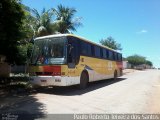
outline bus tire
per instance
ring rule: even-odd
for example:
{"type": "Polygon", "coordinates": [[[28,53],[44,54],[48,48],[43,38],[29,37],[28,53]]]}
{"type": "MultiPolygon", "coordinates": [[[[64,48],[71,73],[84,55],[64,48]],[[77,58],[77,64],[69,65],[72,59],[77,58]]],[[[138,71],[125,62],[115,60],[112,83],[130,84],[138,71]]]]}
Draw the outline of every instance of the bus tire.
{"type": "Polygon", "coordinates": [[[118,79],[117,78],[117,70],[115,70],[114,73],[114,80],[118,79]]]}
{"type": "Polygon", "coordinates": [[[88,73],[84,71],[85,72],[82,72],[80,79],[80,89],[85,89],[87,87],[89,80],[88,73]]]}

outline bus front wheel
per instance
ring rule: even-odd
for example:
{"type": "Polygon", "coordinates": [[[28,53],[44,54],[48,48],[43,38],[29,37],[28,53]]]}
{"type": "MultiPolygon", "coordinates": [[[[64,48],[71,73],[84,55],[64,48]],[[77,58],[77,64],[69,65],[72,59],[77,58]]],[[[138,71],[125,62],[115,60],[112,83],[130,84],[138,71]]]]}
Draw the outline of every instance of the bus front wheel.
{"type": "Polygon", "coordinates": [[[80,79],[80,89],[85,89],[86,88],[88,84],[88,79],[89,81],[87,72],[82,72],[80,79]]]}

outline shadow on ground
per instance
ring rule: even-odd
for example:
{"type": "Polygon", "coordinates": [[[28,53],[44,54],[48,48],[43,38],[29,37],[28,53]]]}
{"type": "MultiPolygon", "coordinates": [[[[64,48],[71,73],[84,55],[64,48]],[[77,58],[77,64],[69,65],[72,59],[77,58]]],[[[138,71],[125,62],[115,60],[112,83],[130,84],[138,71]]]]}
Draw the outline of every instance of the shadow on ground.
{"type": "Polygon", "coordinates": [[[118,82],[125,80],[127,78],[117,78],[116,80],[112,79],[103,80],[89,83],[89,84],[87,88],[82,90],[81,88],[80,90],[78,85],[73,86],[61,87],[45,88],[39,88],[37,92],[39,93],[52,94],[65,96],[69,96],[80,95],[87,93],[91,91],[93,91],[100,88],[105,87],[118,82]]]}
{"type": "Polygon", "coordinates": [[[40,118],[42,119],[46,117],[45,109],[45,105],[39,102],[38,101],[34,96],[35,95],[30,95],[30,93],[19,93],[17,94],[1,94],[0,99],[0,119],[9,120],[9,119],[20,120],[32,120],[40,118]]]}

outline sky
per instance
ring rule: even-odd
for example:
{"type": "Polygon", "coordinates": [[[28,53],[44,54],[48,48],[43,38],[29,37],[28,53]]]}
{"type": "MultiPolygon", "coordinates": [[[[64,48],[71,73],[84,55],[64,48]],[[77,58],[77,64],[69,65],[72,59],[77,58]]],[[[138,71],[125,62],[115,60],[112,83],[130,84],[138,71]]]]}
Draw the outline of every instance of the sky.
{"type": "Polygon", "coordinates": [[[30,7],[30,8],[34,8],[41,12],[43,8],[49,9],[52,8],[56,8],[60,4],[68,7],[75,8],[77,12],[74,17],[82,17],[81,21],[83,25],[77,29],[77,30],[74,34],[85,38],[94,42],[99,43],[99,40],[104,39],[110,36],[114,38],[117,42],[121,44],[123,50],[121,51],[124,57],[136,54],[141,55],[146,57],[146,59],[152,61],[155,67],[160,67],[160,6],[160,0],[22,0],[22,3],[30,7]]]}

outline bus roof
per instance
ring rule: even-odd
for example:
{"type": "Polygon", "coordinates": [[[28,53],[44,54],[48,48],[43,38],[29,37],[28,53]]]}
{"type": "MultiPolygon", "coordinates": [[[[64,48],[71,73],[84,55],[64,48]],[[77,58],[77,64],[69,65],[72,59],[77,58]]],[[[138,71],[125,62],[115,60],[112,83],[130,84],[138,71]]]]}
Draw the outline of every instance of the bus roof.
{"type": "Polygon", "coordinates": [[[91,41],[79,36],[71,34],[53,34],[55,35],[51,35],[39,37],[35,38],[35,40],[43,39],[48,38],[57,37],[61,37],[72,36],[80,39],[84,41],[88,42],[92,44],[97,45],[99,46],[113,51],[119,53],[119,52],[115,50],[110,48],[103,45],[101,45],[97,43],[91,41]]]}

